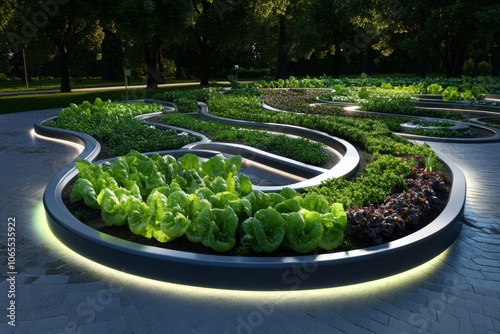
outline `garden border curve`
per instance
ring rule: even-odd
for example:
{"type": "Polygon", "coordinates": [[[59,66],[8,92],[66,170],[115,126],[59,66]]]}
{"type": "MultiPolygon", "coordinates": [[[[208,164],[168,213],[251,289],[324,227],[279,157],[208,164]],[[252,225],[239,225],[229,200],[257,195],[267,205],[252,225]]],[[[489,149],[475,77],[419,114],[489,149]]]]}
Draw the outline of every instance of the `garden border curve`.
{"type": "MultiPolygon", "coordinates": [[[[496,129],[475,123],[465,122],[460,122],[456,121],[454,122],[467,124],[471,127],[477,127],[491,132],[494,134],[490,137],[478,138],[455,138],[439,137],[435,137],[416,135],[405,133],[399,132],[395,134],[410,140],[426,141],[431,142],[459,143],[468,143],[472,144],[483,143],[489,143],[500,142],[500,133],[496,129]]],[[[345,109],[354,112],[377,115],[388,115],[384,113],[372,112],[359,110],[360,108],[358,105],[353,107],[348,107],[345,109]]],[[[391,116],[397,116],[410,117],[417,118],[416,116],[412,116],[401,114],[391,114],[391,116]]],[[[426,117],[418,117],[418,118],[429,119],[431,120],[436,118],[426,117]]]]}
{"type": "MultiPolygon", "coordinates": [[[[181,284],[230,289],[275,290],[292,290],[340,286],[368,281],[399,273],[419,265],[433,258],[449,247],[459,235],[463,222],[466,186],[465,177],[461,170],[449,161],[442,159],[454,179],[450,194],[449,204],[439,216],[427,226],[410,235],[386,244],[352,251],[326,254],[285,257],[245,257],[201,254],[170,250],[141,245],[104,234],[95,230],[80,222],[71,214],[62,201],[62,190],[78,174],[73,162],[56,175],[48,184],[43,197],[43,201],[49,226],[53,233],[65,244],[76,252],[94,261],[121,271],[160,280],[181,284]]],[[[70,131],[46,127],[40,122],[34,122],[35,133],[84,144],[85,148],[78,158],[92,159],[99,153],[99,143],[90,136],[70,131]]],[[[159,152],[163,154],[173,154],[196,153],[208,157],[219,153],[211,151],[180,150],[159,152]]]]}

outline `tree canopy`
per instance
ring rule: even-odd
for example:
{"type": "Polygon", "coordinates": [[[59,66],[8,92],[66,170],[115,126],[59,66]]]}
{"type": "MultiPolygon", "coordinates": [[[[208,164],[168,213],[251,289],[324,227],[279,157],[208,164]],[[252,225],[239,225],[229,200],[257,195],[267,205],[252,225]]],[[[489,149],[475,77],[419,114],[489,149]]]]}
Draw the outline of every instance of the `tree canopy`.
{"type": "Polygon", "coordinates": [[[337,77],[342,74],[398,72],[425,76],[431,73],[452,77],[500,74],[500,3],[486,0],[281,0],[144,0],[112,0],[105,2],[94,0],[4,0],[0,8],[0,77],[22,77],[21,51],[25,50],[30,76],[42,75],[61,77],[61,91],[70,91],[70,76],[101,76],[106,79],[123,77],[123,67],[133,69],[134,76],[144,77],[149,88],[155,88],[169,78],[197,78],[204,86],[212,79],[222,79],[233,73],[235,64],[246,70],[246,76],[260,76],[264,73],[278,77],[325,74],[337,77]]]}

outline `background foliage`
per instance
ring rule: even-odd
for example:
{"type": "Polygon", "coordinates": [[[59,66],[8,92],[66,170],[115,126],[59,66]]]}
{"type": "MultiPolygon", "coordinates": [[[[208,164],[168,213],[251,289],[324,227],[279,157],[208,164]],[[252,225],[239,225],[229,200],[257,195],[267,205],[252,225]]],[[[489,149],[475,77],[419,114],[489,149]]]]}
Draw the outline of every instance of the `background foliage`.
{"type": "Polygon", "coordinates": [[[335,77],[348,74],[403,73],[422,76],[436,73],[450,77],[486,75],[498,76],[500,72],[500,26],[496,23],[500,13],[500,3],[483,0],[459,0],[451,2],[422,0],[347,0],[196,0],[192,1],[150,0],[143,1],[113,0],[103,2],[95,0],[5,0],[0,7],[0,81],[12,78],[19,80],[24,76],[23,49],[26,58],[28,77],[61,77],[61,91],[71,91],[71,77],[100,77],[104,80],[123,78],[123,67],[132,69],[132,78],[142,78],[150,89],[170,79],[195,79],[206,85],[213,79],[227,79],[228,74],[237,75],[234,65],[239,65],[243,78],[268,76],[285,79],[290,75],[298,76],[327,74],[335,77]]]}

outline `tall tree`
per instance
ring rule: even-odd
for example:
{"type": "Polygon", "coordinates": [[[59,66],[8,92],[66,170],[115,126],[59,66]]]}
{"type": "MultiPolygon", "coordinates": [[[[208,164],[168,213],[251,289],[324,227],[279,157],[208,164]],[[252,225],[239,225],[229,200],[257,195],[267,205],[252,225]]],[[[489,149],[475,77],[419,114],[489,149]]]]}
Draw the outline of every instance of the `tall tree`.
{"type": "Polygon", "coordinates": [[[294,42],[293,41],[294,37],[292,32],[296,22],[300,16],[299,13],[301,11],[304,4],[304,0],[261,0],[256,2],[256,14],[268,19],[268,24],[272,29],[276,29],[277,33],[276,43],[277,47],[276,58],[276,68],[275,79],[287,79],[289,75],[288,67],[289,63],[289,55],[290,51],[293,47],[294,42]]]}
{"type": "Polygon", "coordinates": [[[355,0],[351,1],[331,0],[308,0],[303,3],[303,11],[299,17],[296,30],[296,36],[297,42],[294,47],[293,52],[296,57],[303,57],[308,60],[314,57],[323,58],[332,57],[331,75],[335,77],[339,77],[344,62],[351,62],[353,57],[358,54],[364,49],[371,47],[371,42],[372,36],[362,18],[363,10],[368,7],[361,1],[355,0]]]}
{"type": "Polygon", "coordinates": [[[12,26],[12,31],[9,35],[12,48],[16,49],[22,46],[27,46],[38,40],[51,41],[52,51],[57,55],[61,77],[61,92],[70,92],[70,62],[75,46],[79,45],[98,54],[104,35],[98,17],[99,13],[97,3],[93,1],[73,0],[70,7],[67,0],[41,2],[34,0],[26,0],[16,2],[17,19],[12,26]],[[74,8],[79,8],[75,12],[74,8]]]}
{"type": "Polygon", "coordinates": [[[500,17],[500,3],[493,4],[487,1],[482,1],[478,5],[478,9],[475,15],[478,25],[478,41],[486,45],[491,54],[492,70],[491,76],[495,77],[500,76],[500,26],[497,21],[500,17]]]}
{"type": "Polygon", "coordinates": [[[10,71],[11,64],[10,66],[9,60],[12,56],[12,46],[9,40],[9,31],[11,28],[11,21],[15,16],[16,12],[15,8],[16,0],[5,0],[3,5],[0,8],[0,72],[5,74],[10,71]]]}
{"type": "Polygon", "coordinates": [[[414,45],[417,58],[417,76],[422,77],[426,77],[430,54],[434,47],[435,43],[433,41],[435,35],[434,32],[435,27],[429,19],[430,14],[436,11],[436,2],[427,0],[416,1],[417,2],[404,1],[400,7],[401,13],[401,24],[405,27],[401,30],[406,36],[408,42],[414,45]]]}
{"type": "MultiPolygon", "coordinates": [[[[413,44],[417,50],[418,60],[418,75],[425,76],[427,64],[431,54],[438,53],[447,77],[461,77],[465,61],[472,50],[477,55],[481,45],[484,45],[484,36],[489,34],[481,26],[481,19],[488,23],[488,29],[494,31],[498,25],[493,23],[492,18],[487,14],[480,14],[492,8],[497,8],[499,4],[494,4],[486,0],[458,0],[454,1],[434,0],[401,0],[397,2],[398,6],[396,19],[391,24],[387,24],[383,33],[387,37],[386,44],[380,47],[393,47],[398,43],[394,33],[400,33],[405,36],[410,43],[405,43],[405,45],[413,44]]],[[[382,3],[382,0],[370,0],[374,3],[382,3]]],[[[379,8],[376,13],[385,12],[379,8]]],[[[387,21],[382,18],[381,22],[387,21]]]]}
{"type": "Polygon", "coordinates": [[[143,59],[145,62],[148,89],[156,89],[159,83],[164,83],[163,66],[163,50],[165,46],[173,36],[179,34],[179,31],[186,29],[186,20],[189,14],[190,6],[189,2],[185,1],[167,0],[147,0],[143,1],[127,0],[117,0],[116,11],[113,16],[114,21],[118,36],[124,41],[124,47],[132,45],[142,48],[143,59]]]}
{"type": "Polygon", "coordinates": [[[200,74],[200,85],[208,85],[210,76],[212,58],[215,52],[226,45],[232,43],[240,38],[239,34],[243,32],[247,15],[247,11],[248,1],[240,0],[192,0],[192,16],[190,26],[190,31],[198,47],[200,54],[201,69],[200,74]]]}

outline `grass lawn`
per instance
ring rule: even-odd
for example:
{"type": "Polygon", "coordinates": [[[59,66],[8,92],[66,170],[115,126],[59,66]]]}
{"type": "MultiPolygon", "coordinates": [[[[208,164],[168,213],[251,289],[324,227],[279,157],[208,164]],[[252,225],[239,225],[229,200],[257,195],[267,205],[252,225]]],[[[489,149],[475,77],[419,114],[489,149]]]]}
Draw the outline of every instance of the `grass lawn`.
{"type": "MultiPolygon", "coordinates": [[[[40,83],[36,77],[29,80],[29,87],[27,90],[26,88],[24,80],[20,80],[0,81],[0,92],[21,92],[43,90],[60,90],[61,81],[59,78],[48,80],[42,80],[40,83]]],[[[80,88],[102,87],[119,86],[124,86],[124,80],[111,80],[107,81],[100,79],[82,79],[70,78],[71,89],[80,88]]],[[[135,79],[130,82],[130,85],[140,85],[144,84],[144,80],[140,79],[135,79]]]]}
{"type": "MultiPolygon", "coordinates": [[[[79,92],[63,93],[52,93],[30,94],[7,96],[0,96],[0,114],[54,108],[65,107],[72,103],[79,104],[85,101],[93,101],[98,97],[104,100],[120,101],[126,99],[125,90],[126,89],[122,88],[117,90],[101,90],[79,92]]],[[[191,89],[194,87],[200,87],[198,83],[193,83],[193,85],[185,86],[175,86],[163,87],[153,91],[140,88],[132,89],[128,89],[128,98],[131,100],[150,98],[154,95],[169,90],[191,89]]]]}

